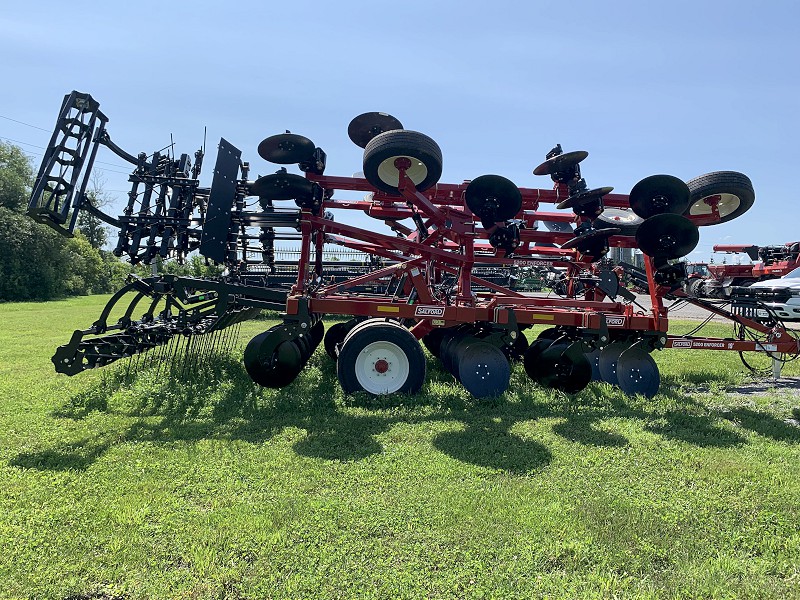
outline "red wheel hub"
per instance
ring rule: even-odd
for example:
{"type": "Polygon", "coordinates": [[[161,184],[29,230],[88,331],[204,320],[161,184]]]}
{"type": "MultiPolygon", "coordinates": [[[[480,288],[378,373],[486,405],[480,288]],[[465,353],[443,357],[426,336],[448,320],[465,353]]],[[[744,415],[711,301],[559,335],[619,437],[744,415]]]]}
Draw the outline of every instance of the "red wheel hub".
{"type": "Polygon", "coordinates": [[[389,368],[389,364],[385,359],[380,359],[374,363],[374,369],[375,371],[382,374],[387,372],[389,368]]]}

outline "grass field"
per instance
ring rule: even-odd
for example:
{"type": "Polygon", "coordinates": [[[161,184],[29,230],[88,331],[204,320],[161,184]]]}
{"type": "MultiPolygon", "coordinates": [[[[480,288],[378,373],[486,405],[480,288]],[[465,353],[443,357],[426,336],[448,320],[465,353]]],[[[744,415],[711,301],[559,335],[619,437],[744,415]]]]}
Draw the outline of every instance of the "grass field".
{"type": "MultiPolygon", "coordinates": [[[[332,363],[320,347],[299,379],[283,390],[262,390],[248,380],[240,361],[241,344],[270,324],[262,320],[245,323],[238,352],[216,354],[212,360],[164,379],[167,365],[128,370],[123,363],[70,378],[54,374],[49,358],[56,346],[67,342],[73,328],[90,326],[106,298],[90,297],[43,304],[0,304],[0,598],[541,598],[800,598],[800,429],[797,425],[798,391],[752,381],[734,353],[663,351],[655,355],[662,372],[662,391],[654,400],[627,397],[606,384],[592,384],[576,397],[536,387],[516,365],[510,393],[491,401],[475,401],[430,358],[428,382],[419,396],[379,399],[343,396],[332,363]]],[[[798,362],[783,371],[798,378],[798,362]]],[[[675,331],[690,329],[694,323],[675,323],[675,331]]],[[[718,327],[710,332],[725,336],[729,329],[718,327]]]]}

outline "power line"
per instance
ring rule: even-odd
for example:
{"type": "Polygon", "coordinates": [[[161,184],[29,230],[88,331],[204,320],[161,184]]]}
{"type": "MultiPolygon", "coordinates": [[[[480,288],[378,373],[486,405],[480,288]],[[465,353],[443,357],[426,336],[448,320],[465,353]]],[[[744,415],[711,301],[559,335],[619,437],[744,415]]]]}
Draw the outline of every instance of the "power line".
{"type": "MultiPolygon", "coordinates": [[[[11,142],[16,144],[20,144],[44,150],[47,148],[41,146],[5,137],[6,136],[0,136],[0,139],[11,142]]],[[[123,166],[119,165],[102,161],[97,161],[96,159],[95,163],[100,164],[107,165],[119,168],[126,168],[123,166]]],[[[110,169],[99,169],[101,170],[123,174],[127,175],[130,172],[124,171],[114,171],[110,169]]],[[[29,152],[29,154],[40,156],[44,156],[39,153],[29,152]]]]}
{"type": "Polygon", "coordinates": [[[17,123],[46,132],[51,132],[51,130],[50,130],[33,125],[2,115],[0,115],[0,119],[1,118],[17,123]]]}

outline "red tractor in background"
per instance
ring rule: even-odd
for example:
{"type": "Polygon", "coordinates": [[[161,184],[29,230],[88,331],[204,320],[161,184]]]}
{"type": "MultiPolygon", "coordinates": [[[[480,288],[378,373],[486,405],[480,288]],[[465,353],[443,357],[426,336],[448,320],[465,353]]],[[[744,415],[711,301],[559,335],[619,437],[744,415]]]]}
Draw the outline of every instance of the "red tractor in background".
{"type": "Polygon", "coordinates": [[[746,287],[757,281],[779,278],[800,266],[800,242],[791,242],[787,244],[761,247],[754,245],[737,244],[729,245],[715,245],[712,251],[727,253],[745,253],[752,261],[758,261],[753,264],[721,264],[687,263],[687,271],[689,275],[685,288],[687,294],[698,297],[717,298],[727,298],[732,288],[736,286],[746,287]]]}

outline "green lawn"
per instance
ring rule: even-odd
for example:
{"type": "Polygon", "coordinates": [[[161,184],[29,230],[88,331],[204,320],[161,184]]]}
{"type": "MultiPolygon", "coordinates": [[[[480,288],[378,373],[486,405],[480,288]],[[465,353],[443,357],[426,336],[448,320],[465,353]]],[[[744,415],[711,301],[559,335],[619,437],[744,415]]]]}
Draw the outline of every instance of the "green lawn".
{"type": "MultiPolygon", "coordinates": [[[[517,364],[510,391],[501,399],[476,402],[430,358],[428,382],[419,396],[382,399],[343,396],[331,361],[320,347],[299,379],[283,390],[264,390],[250,383],[239,360],[242,346],[269,321],[244,323],[237,350],[165,376],[168,362],[129,370],[124,363],[69,378],[55,374],[49,359],[56,346],[67,342],[73,328],[90,326],[106,297],[91,297],[41,304],[0,304],[0,598],[480,598],[613,598],[800,598],[800,439],[797,390],[751,385],[745,394],[732,391],[751,381],[734,353],[665,351],[655,354],[662,370],[662,391],[654,400],[627,397],[606,384],[592,384],[576,397],[538,388],[517,364]]],[[[799,360],[783,372],[800,377],[799,360]]],[[[675,330],[687,330],[696,324],[675,322],[675,330]]]]}

